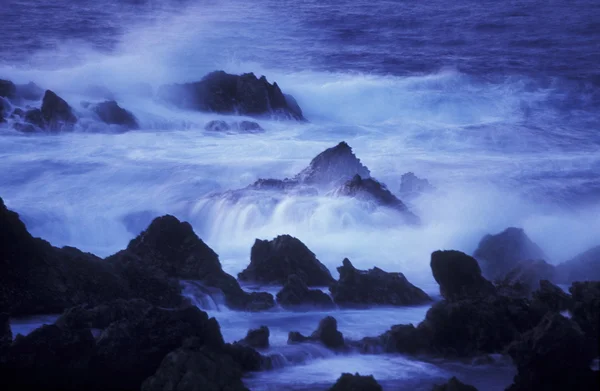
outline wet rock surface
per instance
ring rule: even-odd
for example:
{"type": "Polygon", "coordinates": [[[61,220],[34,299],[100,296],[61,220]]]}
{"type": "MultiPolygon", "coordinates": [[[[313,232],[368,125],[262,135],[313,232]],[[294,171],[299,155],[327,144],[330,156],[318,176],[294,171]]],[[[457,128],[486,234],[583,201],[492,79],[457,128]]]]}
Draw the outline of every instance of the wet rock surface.
{"type": "Polygon", "coordinates": [[[301,309],[305,310],[312,309],[333,308],[335,306],[330,296],[320,290],[316,289],[310,290],[301,278],[295,275],[291,275],[286,283],[280,291],[276,294],[277,301],[283,308],[292,309],[301,309]]]}

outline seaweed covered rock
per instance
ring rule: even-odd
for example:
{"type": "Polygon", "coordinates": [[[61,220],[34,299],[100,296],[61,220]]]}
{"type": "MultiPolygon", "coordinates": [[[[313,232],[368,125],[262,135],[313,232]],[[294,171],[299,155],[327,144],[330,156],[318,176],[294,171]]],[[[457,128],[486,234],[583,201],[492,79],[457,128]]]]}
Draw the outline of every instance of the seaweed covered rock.
{"type": "Polygon", "coordinates": [[[270,332],[267,326],[261,326],[257,329],[253,329],[249,330],[245,338],[237,342],[240,344],[248,346],[255,348],[265,348],[269,347],[269,340],[270,332]]]}
{"type": "Polygon", "coordinates": [[[130,130],[139,129],[139,124],[135,116],[129,111],[119,106],[116,101],[112,100],[99,103],[93,106],[92,109],[104,124],[118,125],[130,130]]]}
{"type": "Polygon", "coordinates": [[[335,306],[330,296],[318,289],[313,290],[309,289],[302,279],[295,275],[291,275],[281,290],[276,294],[277,301],[282,307],[290,309],[299,308],[331,308],[335,306]]]}
{"type": "Polygon", "coordinates": [[[334,281],[329,271],[301,241],[289,235],[281,235],[270,241],[266,240],[256,240],[251,251],[251,263],[245,270],[238,274],[238,278],[243,281],[267,284],[285,284],[291,275],[296,275],[309,286],[326,286],[334,281]]]}
{"type": "Polygon", "coordinates": [[[465,384],[459,381],[456,377],[452,377],[447,383],[440,385],[435,385],[432,391],[477,391],[477,389],[473,386],[465,384]]]}
{"type": "Polygon", "coordinates": [[[494,235],[487,235],[483,237],[473,255],[480,263],[483,273],[486,277],[494,280],[503,278],[509,272],[521,263],[522,261],[544,259],[545,255],[538,245],[531,241],[523,229],[511,227],[498,234],[494,235]]]}
{"type": "Polygon", "coordinates": [[[357,373],[353,375],[349,373],[343,373],[333,386],[328,391],[383,391],[382,387],[380,386],[372,375],[366,376],[362,376],[357,373]]]}
{"type": "Polygon", "coordinates": [[[331,349],[341,349],[345,347],[345,343],[343,335],[337,328],[337,320],[329,315],[321,320],[317,329],[308,337],[304,336],[298,332],[290,332],[288,338],[288,344],[307,342],[307,341],[318,342],[331,349]]]}
{"type": "Polygon", "coordinates": [[[348,259],[344,259],[341,267],[337,267],[340,277],[338,281],[331,284],[330,289],[333,298],[336,304],[343,306],[386,305],[393,305],[397,306],[423,304],[431,301],[431,298],[423,291],[410,283],[402,273],[388,273],[376,267],[366,271],[356,269],[348,259]]]}

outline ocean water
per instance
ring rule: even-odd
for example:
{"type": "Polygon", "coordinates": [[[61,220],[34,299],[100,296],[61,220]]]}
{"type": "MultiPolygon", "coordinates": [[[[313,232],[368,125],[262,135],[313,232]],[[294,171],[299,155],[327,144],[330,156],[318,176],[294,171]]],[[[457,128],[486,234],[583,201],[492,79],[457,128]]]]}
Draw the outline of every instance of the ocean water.
{"type": "MultiPolygon", "coordinates": [[[[483,235],[519,225],[543,248],[552,264],[562,261],[600,243],[600,2],[588,0],[463,1],[351,0],[328,1],[90,0],[71,1],[3,0],[1,4],[0,77],[20,83],[32,81],[61,95],[79,112],[80,120],[73,134],[27,135],[0,126],[0,195],[11,209],[18,211],[32,233],[58,246],[70,245],[105,257],[121,249],[156,216],[168,213],[190,222],[196,231],[219,255],[226,271],[236,274],[248,264],[252,242],[285,233],[299,237],[333,273],[346,256],[359,268],[377,267],[402,272],[418,286],[432,287],[428,254],[440,248],[472,252],[483,235]],[[397,193],[402,173],[412,171],[430,181],[437,190],[407,202],[424,223],[418,227],[401,226],[392,212],[352,200],[314,196],[256,197],[233,203],[215,194],[247,186],[258,178],[285,178],[299,172],[318,153],[345,139],[373,175],[397,193]],[[212,134],[203,130],[207,122],[224,116],[176,110],[158,103],[152,94],[164,83],[193,81],[216,69],[263,74],[297,99],[309,123],[257,120],[266,131],[261,134],[212,134]],[[101,101],[110,96],[137,116],[143,129],[122,134],[99,123],[81,108],[81,101],[101,101]]],[[[410,389],[421,380],[458,373],[501,390],[511,381],[510,368],[497,377],[395,357],[373,356],[325,357],[248,379],[255,390],[291,383],[295,389],[322,389],[343,371],[373,372],[391,389],[410,389]]],[[[227,338],[237,339],[247,327],[266,322],[279,329],[279,342],[300,314],[279,311],[275,315],[217,314],[227,338]]],[[[342,331],[349,335],[376,334],[395,323],[403,323],[403,311],[385,309],[370,334],[361,325],[363,315],[339,312],[340,322],[355,318],[342,331]]],[[[310,332],[322,314],[311,314],[302,323],[310,332]]],[[[416,322],[425,312],[413,309],[406,322],[416,322]]]]}

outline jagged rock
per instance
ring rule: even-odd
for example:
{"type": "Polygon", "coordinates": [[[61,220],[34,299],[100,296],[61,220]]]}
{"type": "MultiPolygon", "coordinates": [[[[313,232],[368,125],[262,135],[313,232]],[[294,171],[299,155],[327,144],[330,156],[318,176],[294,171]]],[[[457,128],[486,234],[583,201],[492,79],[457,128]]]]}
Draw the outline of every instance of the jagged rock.
{"type": "Polygon", "coordinates": [[[449,250],[451,251],[435,251],[431,256],[431,267],[434,279],[440,286],[440,293],[446,300],[453,301],[469,298],[485,297],[495,294],[495,289],[493,285],[483,277],[477,261],[473,258],[459,251],[449,250]]]}
{"type": "Polygon", "coordinates": [[[521,262],[502,279],[498,283],[499,288],[509,294],[511,293],[517,296],[529,297],[532,291],[539,287],[540,280],[555,280],[556,272],[555,267],[542,260],[526,260],[521,262]]]}
{"type": "Polygon", "coordinates": [[[243,373],[239,366],[229,355],[216,353],[206,348],[202,342],[195,338],[191,338],[185,341],[184,346],[170,353],[166,356],[155,374],[143,382],[141,391],[170,391],[174,390],[187,391],[249,391],[244,386],[241,379],[243,373]]]}
{"type": "Polygon", "coordinates": [[[252,73],[237,75],[228,74],[222,71],[215,71],[205,76],[201,81],[193,83],[168,85],[160,88],[159,93],[160,98],[179,107],[196,110],[229,114],[235,114],[255,116],[266,115],[271,115],[299,120],[304,120],[302,112],[296,102],[283,94],[277,83],[270,84],[264,76],[258,78],[252,73]]]}
{"type": "Polygon", "coordinates": [[[483,237],[473,255],[480,263],[484,276],[491,279],[502,279],[509,272],[521,263],[522,261],[544,259],[545,255],[538,245],[537,245],[528,238],[523,229],[511,227],[496,235],[487,235],[483,237]]]}
{"type": "Polygon", "coordinates": [[[19,98],[26,100],[32,101],[36,101],[41,100],[44,94],[44,90],[33,82],[29,82],[28,84],[24,84],[16,85],[16,93],[19,98]]]}
{"type": "Polygon", "coordinates": [[[281,235],[270,241],[266,240],[256,240],[251,251],[251,263],[245,270],[238,274],[238,278],[242,281],[256,282],[266,284],[285,284],[292,273],[300,278],[309,286],[326,286],[334,281],[329,271],[301,241],[289,235],[281,235]]]}
{"type": "Polygon", "coordinates": [[[200,239],[194,232],[190,224],[186,222],[181,222],[173,216],[167,215],[155,219],[146,230],[130,242],[126,250],[120,252],[108,258],[108,262],[117,265],[121,264],[137,266],[134,270],[141,268],[148,268],[160,271],[170,278],[193,280],[201,281],[204,285],[221,289],[225,296],[227,306],[236,309],[244,309],[254,311],[267,309],[274,306],[274,300],[271,294],[263,292],[245,293],[234,278],[223,271],[217,254],[200,239]]]}
{"type": "Polygon", "coordinates": [[[261,326],[257,329],[253,329],[249,330],[245,338],[239,341],[238,343],[244,345],[249,346],[253,348],[265,348],[269,347],[269,340],[270,332],[267,326],[261,326]]]}
{"type": "Polygon", "coordinates": [[[572,310],[572,319],[579,324],[589,341],[589,346],[596,347],[596,355],[600,357],[600,281],[574,282],[569,289],[572,296],[573,307],[572,310]]]}
{"type": "Polygon", "coordinates": [[[403,198],[411,199],[416,197],[424,193],[434,190],[434,188],[427,179],[422,179],[418,177],[412,172],[407,172],[401,176],[401,182],[400,186],[399,193],[403,198]]]}
{"type": "Polygon", "coordinates": [[[383,391],[382,387],[379,385],[372,375],[366,376],[362,376],[357,373],[354,375],[347,373],[343,373],[333,386],[328,391],[383,391]]]}
{"type": "Polygon", "coordinates": [[[352,151],[352,149],[346,142],[342,141],[337,145],[322,152],[313,159],[308,166],[294,177],[294,180],[305,184],[338,186],[343,184],[357,175],[365,179],[370,178],[370,172],[368,168],[362,164],[352,151]]]}
{"type": "Polygon", "coordinates": [[[73,113],[72,109],[66,101],[61,98],[52,91],[46,90],[42,103],[41,112],[43,118],[47,129],[54,132],[64,130],[72,130],[73,125],[77,122],[77,118],[73,113]]]}
{"type": "Polygon", "coordinates": [[[459,381],[456,377],[452,377],[446,384],[440,385],[435,385],[432,391],[477,391],[477,389],[473,386],[465,384],[459,381]]]}
{"type": "Polygon", "coordinates": [[[135,115],[119,106],[116,101],[112,100],[111,101],[107,101],[94,105],[92,110],[97,114],[101,121],[108,124],[119,125],[132,130],[139,129],[139,125],[135,115]]]}
{"type": "Polygon", "coordinates": [[[431,298],[423,291],[410,283],[402,273],[388,273],[376,267],[367,271],[357,270],[348,259],[344,259],[342,266],[337,269],[340,275],[339,281],[335,282],[330,286],[330,290],[335,303],[342,306],[385,305],[393,305],[398,306],[422,304],[431,301],[431,298]]]}
{"type": "Polygon", "coordinates": [[[15,97],[17,92],[15,84],[10,81],[6,80],[1,80],[0,78],[0,97],[11,99],[15,97]]]}
{"type": "Polygon", "coordinates": [[[533,292],[531,305],[539,309],[544,312],[560,312],[570,310],[573,305],[571,296],[566,293],[559,287],[546,280],[541,280],[539,283],[539,289],[533,292]]]}
{"type": "Polygon", "coordinates": [[[356,199],[374,202],[378,205],[394,209],[402,213],[408,223],[417,224],[419,220],[416,215],[409,211],[408,207],[388,190],[385,185],[372,178],[363,179],[358,173],[354,177],[332,192],[333,195],[351,197],[356,199]]]}
{"type": "Polygon", "coordinates": [[[418,329],[412,324],[406,325],[398,325],[392,326],[390,330],[386,332],[375,342],[381,344],[385,352],[395,352],[414,355],[426,352],[429,350],[429,342],[426,335],[422,330],[418,329]]]}
{"type": "Polygon", "coordinates": [[[556,266],[556,275],[560,282],[565,283],[571,283],[575,281],[600,281],[600,246],[597,246],[571,259],[556,266]]]}
{"type": "Polygon", "coordinates": [[[514,383],[507,389],[508,391],[529,390],[543,390],[548,391],[557,390],[596,390],[599,385],[597,376],[590,370],[590,364],[593,357],[590,347],[586,342],[584,334],[576,323],[556,313],[552,313],[543,318],[539,324],[532,330],[524,334],[508,348],[508,352],[516,365],[518,372],[514,379],[514,383]]]}
{"type": "Polygon", "coordinates": [[[84,304],[67,309],[55,323],[57,325],[61,327],[72,328],[86,328],[105,329],[115,322],[125,319],[129,321],[138,321],[144,318],[147,312],[152,309],[152,305],[147,301],[140,299],[125,300],[121,299],[120,299],[94,307],[89,306],[84,304]]]}
{"type": "Polygon", "coordinates": [[[304,336],[298,332],[290,332],[288,336],[288,344],[299,343],[310,341],[319,342],[331,349],[340,349],[345,347],[345,343],[343,335],[337,328],[337,320],[329,315],[321,320],[317,329],[308,337],[304,336]]]}
{"type": "Polygon", "coordinates": [[[277,302],[284,308],[314,307],[321,308],[331,308],[335,306],[331,298],[325,293],[320,290],[310,290],[301,278],[295,275],[291,275],[281,291],[276,294],[277,302]]]}

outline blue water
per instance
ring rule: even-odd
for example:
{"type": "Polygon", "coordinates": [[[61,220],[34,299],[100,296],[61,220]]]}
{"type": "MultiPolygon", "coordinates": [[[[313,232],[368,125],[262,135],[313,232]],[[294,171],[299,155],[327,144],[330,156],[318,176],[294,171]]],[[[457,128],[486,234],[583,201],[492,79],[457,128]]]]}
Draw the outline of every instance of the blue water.
{"type": "MultiPolygon", "coordinates": [[[[154,217],[167,212],[191,222],[197,233],[218,253],[227,272],[237,273],[247,265],[253,240],[288,233],[299,237],[336,276],[335,269],[346,256],[359,268],[379,267],[404,273],[415,284],[425,287],[432,285],[428,254],[443,247],[472,252],[482,235],[520,225],[556,264],[600,243],[600,3],[596,1],[364,1],[301,1],[83,0],[77,1],[5,0],[0,3],[0,76],[21,83],[32,81],[58,92],[75,108],[80,120],[74,132],[55,136],[21,134],[0,124],[0,193],[9,207],[19,212],[31,231],[58,246],[72,245],[105,257],[124,247],[154,217]],[[287,178],[302,170],[317,153],[345,139],[372,174],[398,193],[401,175],[409,170],[428,179],[438,190],[406,202],[423,220],[421,228],[399,226],[393,212],[352,200],[315,196],[277,196],[258,194],[235,204],[212,194],[244,187],[261,177],[287,178]],[[266,133],[255,135],[216,135],[203,131],[207,122],[224,116],[176,110],[161,104],[149,93],[165,83],[197,80],[212,69],[263,74],[296,97],[309,121],[305,124],[259,120],[266,133]],[[104,100],[109,94],[138,117],[142,130],[121,134],[99,123],[79,103],[104,100]]],[[[274,388],[296,377],[295,389],[322,389],[333,377],[322,373],[323,364],[287,367],[271,377],[274,388]]],[[[391,369],[404,365],[383,357],[371,367],[391,389],[412,389],[414,379],[431,378],[428,367],[406,363],[408,376],[395,376],[391,369]]],[[[264,319],[259,316],[245,321],[221,313],[225,336],[233,339],[264,319]]],[[[282,312],[271,320],[283,339],[286,322],[297,323],[299,314],[282,312]]],[[[330,363],[354,370],[365,358],[335,358],[330,363]]],[[[511,376],[490,379],[488,389],[504,389],[511,376]]],[[[384,323],[373,327],[374,332],[400,321],[390,309],[384,323]]],[[[344,332],[358,336],[366,331],[355,323],[344,332]]],[[[319,314],[303,317],[304,328],[317,323],[319,314]]],[[[252,386],[270,385],[259,376],[252,386]]],[[[469,375],[481,384],[485,378],[469,375]]]]}

